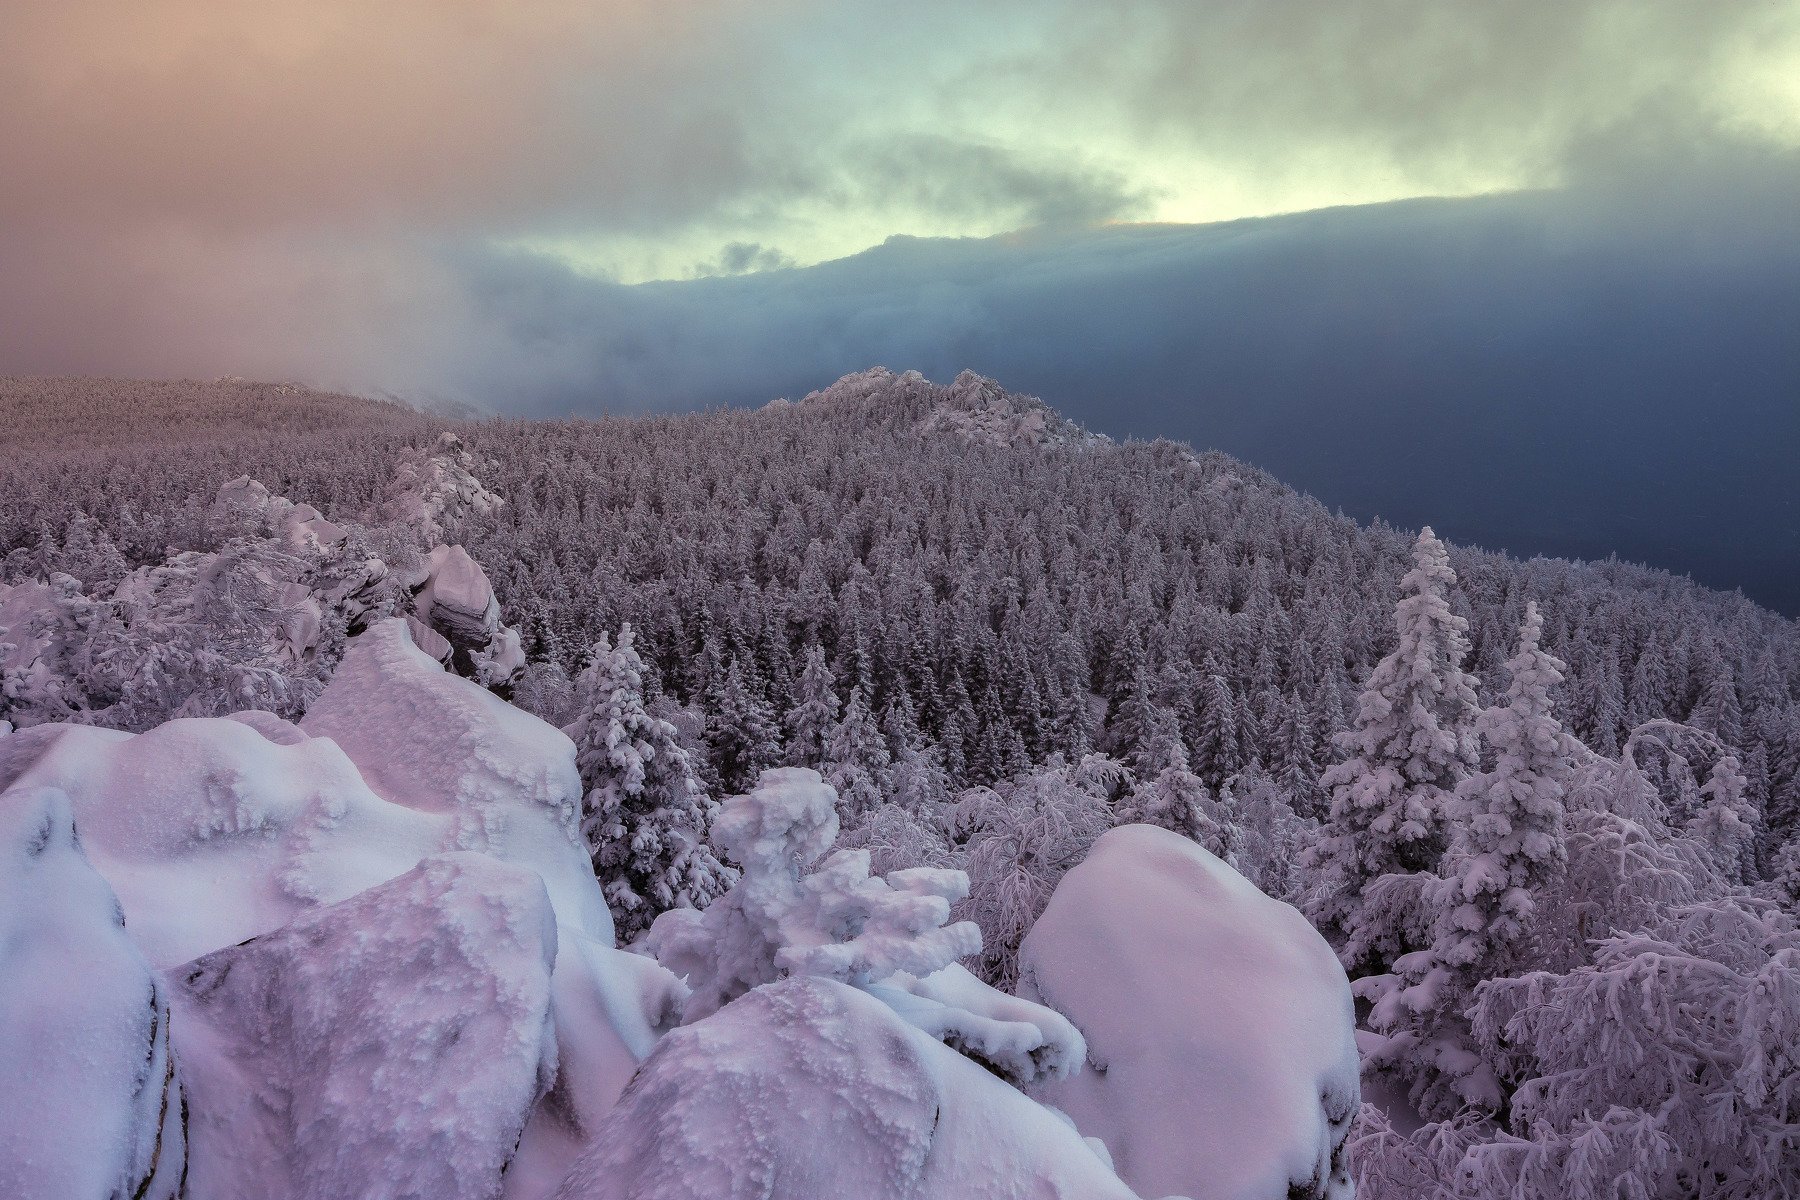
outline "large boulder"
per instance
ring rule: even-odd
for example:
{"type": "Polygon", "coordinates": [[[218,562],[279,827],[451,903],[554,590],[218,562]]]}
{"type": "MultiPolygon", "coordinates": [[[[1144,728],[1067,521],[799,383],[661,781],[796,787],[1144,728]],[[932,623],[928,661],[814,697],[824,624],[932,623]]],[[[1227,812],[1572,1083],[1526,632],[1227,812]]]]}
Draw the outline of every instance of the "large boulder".
{"type": "Polygon", "coordinates": [[[1333,1200],[1353,1194],[1341,1148],[1360,1098],[1352,996],[1344,972],[1329,946],[1297,911],[1264,895],[1228,865],[1186,838],[1155,827],[1134,824],[1107,832],[1059,883],[1044,913],[1022,943],[1020,992],[1067,1015],[1087,1038],[1088,1065],[1071,1079],[1045,1081],[1033,1093],[1071,1115],[1083,1133],[1103,1139],[1121,1176],[1144,1195],[1181,1194],[1213,1200],[1333,1200]]]}
{"type": "Polygon", "coordinates": [[[553,1079],[557,1057],[551,1017],[551,972],[557,944],[553,912],[538,876],[484,856],[462,853],[431,858],[403,876],[333,906],[307,913],[285,927],[168,972],[173,996],[176,1053],[189,1086],[190,1194],[194,1199],[383,1197],[387,1200],[489,1200],[501,1194],[503,1170],[514,1153],[532,1107],[553,1079]]]}
{"type": "Polygon", "coordinates": [[[328,687],[314,702],[299,725],[309,736],[330,738],[342,749],[377,796],[402,807],[449,816],[456,848],[476,850],[512,861],[528,862],[542,874],[563,922],[609,943],[613,941],[612,921],[579,838],[578,819],[582,790],[572,741],[559,730],[446,670],[414,645],[403,620],[391,619],[374,626],[354,640],[328,687]]]}
{"type": "Polygon", "coordinates": [[[47,788],[13,790],[0,799],[0,1196],[95,1200],[123,1197],[161,1200],[180,1195],[185,1151],[181,1091],[170,1046],[169,1008],[162,986],[126,933],[118,903],[104,880],[88,864],[74,833],[72,805],[62,793],[47,788]]]}
{"type": "Polygon", "coordinates": [[[769,1197],[855,1197],[859,1200],[1032,1200],[1048,1196],[1132,1200],[1133,1194],[1066,1121],[902,1019],[879,1000],[846,985],[818,978],[793,978],[754,989],[711,1016],[667,1035],[647,1059],[556,1195],[557,1200],[757,1200],[769,1197]]]}
{"type": "Polygon", "coordinates": [[[446,671],[411,645],[403,621],[378,625],[352,643],[340,672],[301,726],[264,712],[172,721],[141,734],[71,725],[40,725],[0,738],[0,790],[52,787],[68,793],[92,864],[119,894],[135,941],[155,967],[172,967],[281,928],[407,872],[433,854],[473,850],[529,871],[542,880],[558,925],[552,1014],[563,1070],[529,1122],[507,1184],[509,1197],[531,1200],[555,1188],[663,1030],[673,1024],[687,992],[675,977],[652,960],[615,949],[611,919],[574,822],[579,793],[572,743],[560,732],[446,671]]]}

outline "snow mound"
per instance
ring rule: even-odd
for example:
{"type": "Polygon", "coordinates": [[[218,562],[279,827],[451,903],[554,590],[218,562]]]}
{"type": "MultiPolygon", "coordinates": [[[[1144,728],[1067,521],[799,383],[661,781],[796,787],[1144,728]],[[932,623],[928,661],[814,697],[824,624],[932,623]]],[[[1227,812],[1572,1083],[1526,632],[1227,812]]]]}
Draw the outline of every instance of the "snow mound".
{"type": "Polygon", "coordinates": [[[299,727],[314,738],[329,738],[341,748],[376,794],[393,804],[416,811],[448,814],[453,822],[453,848],[481,851],[509,861],[530,862],[544,878],[563,922],[611,945],[612,922],[577,830],[581,790],[573,743],[564,733],[448,671],[414,645],[403,620],[391,619],[374,626],[354,640],[327,689],[313,703],[299,727]]]}
{"type": "Polygon", "coordinates": [[[713,1015],[667,1036],[633,1079],[594,1142],[556,1193],[558,1200],[757,1200],[767,1197],[875,1200],[1035,1200],[1042,1197],[1130,1200],[1133,1194],[1064,1120],[899,1018],[886,1005],[848,986],[818,978],[796,978],[754,989],[713,1015]]]}
{"type": "Polygon", "coordinates": [[[1352,1193],[1340,1148],[1360,1099],[1353,1005],[1346,976],[1329,946],[1297,911],[1265,896],[1229,866],[1194,843],[1159,828],[1134,824],[1109,831],[1062,881],[1021,947],[1021,993],[1065,1013],[1087,1038],[1088,1066],[1072,1079],[1043,1083],[1032,1094],[1070,1114],[1082,1132],[1105,1141],[1121,1176],[1146,1195],[1180,1193],[1222,1200],[1347,1199],[1352,1193]]]}
{"type": "Polygon", "coordinates": [[[429,858],[407,874],[336,905],[305,914],[288,926],[171,971],[176,1049],[189,1090],[190,1194],[196,1200],[227,1200],[256,1195],[332,1198],[381,1195],[392,1200],[481,1200],[500,1196],[502,1171],[513,1153],[532,1106],[551,1081],[557,1059],[549,1006],[557,937],[548,897],[534,874],[473,853],[429,858]]]}
{"type": "Polygon", "coordinates": [[[169,1004],[157,980],[126,934],[116,899],[82,854],[68,797],[48,788],[10,791],[0,802],[0,1196],[100,1200],[120,1196],[160,1200],[179,1195],[185,1151],[181,1091],[169,1048],[169,1004]]]}

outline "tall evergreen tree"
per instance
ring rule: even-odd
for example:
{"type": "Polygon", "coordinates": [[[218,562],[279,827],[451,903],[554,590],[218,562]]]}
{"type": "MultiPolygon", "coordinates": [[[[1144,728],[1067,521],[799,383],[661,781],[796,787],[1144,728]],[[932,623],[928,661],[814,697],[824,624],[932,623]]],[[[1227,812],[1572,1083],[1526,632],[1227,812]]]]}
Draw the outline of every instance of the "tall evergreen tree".
{"type": "Polygon", "coordinates": [[[1353,727],[1338,736],[1336,744],[1345,757],[1326,772],[1320,783],[1332,794],[1328,830],[1307,856],[1316,878],[1308,905],[1310,915],[1335,943],[1348,968],[1359,975],[1380,967],[1405,948],[1407,936],[1390,918],[1368,911],[1363,900],[1370,884],[1385,875],[1431,872],[1445,848],[1445,802],[1476,763],[1470,727],[1476,705],[1473,683],[1460,666],[1467,651],[1466,622],[1452,613],[1447,599],[1456,579],[1443,545],[1426,526],[1414,547],[1414,568],[1403,577],[1394,621],[1399,644],[1376,665],[1359,699],[1353,727]]]}
{"type": "Polygon", "coordinates": [[[800,677],[798,699],[786,714],[789,736],[787,751],[789,765],[818,767],[826,758],[825,744],[839,718],[841,704],[822,647],[815,643],[807,648],[804,666],[800,677]]]}
{"type": "Polygon", "coordinates": [[[729,885],[731,874],[708,849],[710,806],[672,725],[649,714],[643,696],[643,664],[636,651],[632,627],[623,625],[615,648],[602,634],[579,681],[583,707],[575,723],[576,761],[584,789],[580,828],[622,942],[629,942],[645,932],[658,914],[676,907],[702,908],[729,885]]]}
{"type": "Polygon", "coordinates": [[[885,737],[870,710],[860,686],[852,686],[842,717],[831,729],[825,740],[823,775],[837,792],[840,816],[846,824],[853,824],[863,815],[885,802],[890,784],[889,772],[891,758],[885,737]]]}
{"type": "Polygon", "coordinates": [[[738,658],[733,656],[722,678],[712,688],[706,724],[706,737],[710,758],[722,790],[738,795],[750,789],[762,771],[781,762],[781,746],[773,712],[761,694],[751,687],[738,658]]]}
{"type": "Polygon", "coordinates": [[[1540,648],[1542,620],[1535,604],[1528,604],[1516,654],[1504,664],[1509,681],[1503,702],[1480,713],[1474,731],[1491,752],[1493,766],[1463,779],[1452,803],[1454,834],[1441,877],[1430,881],[1423,894],[1436,922],[1430,947],[1400,957],[1391,973],[1357,982],[1358,994],[1371,1001],[1370,1026],[1389,1037],[1370,1059],[1410,1077],[1414,1102],[1431,1116],[1447,1116],[1467,1103],[1495,1112],[1503,1103],[1502,1086],[1491,1064],[1473,1051],[1466,1013],[1478,982],[1516,973],[1538,899],[1561,878],[1567,863],[1565,799],[1573,783],[1580,748],[1553,714],[1553,691],[1562,681],[1564,664],[1540,648]]]}

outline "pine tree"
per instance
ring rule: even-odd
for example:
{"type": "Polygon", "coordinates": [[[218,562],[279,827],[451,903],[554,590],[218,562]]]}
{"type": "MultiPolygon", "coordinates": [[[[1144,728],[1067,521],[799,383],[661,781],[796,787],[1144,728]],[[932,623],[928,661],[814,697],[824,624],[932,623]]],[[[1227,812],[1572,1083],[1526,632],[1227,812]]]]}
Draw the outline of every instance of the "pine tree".
{"type": "Polygon", "coordinates": [[[1277,717],[1274,732],[1274,781],[1286,795],[1295,813],[1314,818],[1323,815],[1319,789],[1319,765],[1310,722],[1298,704],[1284,702],[1277,717]]]}
{"type": "Polygon", "coordinates": [[[738,658],[734,654],[723,676],[712,689],[706,725],[706,739],[712,764],[723,790],[736,794],[748,790],[764,770],[778,764],[782,755],[773,711],[759,692],[751,687],[738,658]]]}
{"type": "Polygon", "coordinates": [[[807,648],[804,666],[799,682],[799,699],[786,715],[789,733],[788,750],[788,765],[819,767],[826,759],[825,744],[839,717],[841,702],[835,690],[833,678],[822,648],[817,643],[807,648]]]}
{"type": "Polygon", "coordinates": [[[1690,724],[1713,734],[1723,743],[1735,751],[1744,745],[1743,717],[1734,678],[1729,668],[1715,657],[1700,703],[1691,716],[1690,724]]]}
{"type": "Polygon", "coordinates": [[[1320,782],[1332,794],[1329,829],[1307,856],[1316,881],[1307,906],[1312,919],[1334,941],[1348,968],[1366,974],[1404,949],[1407,935],[1390,920],[1365,913],[1364,894],[1370,884],[1385,875],[1430,872],[1445,847],[1445,802],[1476,763],[1470,728],[1476,693],[1461,664],[1467,650],[1466,622],[1452,613],[1447,598],[1456,581],[1443,545],[1427,526],[1416,541],[1413,569],[1403,577],[1394,619],[1399,644],[1376,666],[1358,702],[1354,725],[1336,739],[1345,759],[1328,770],[1320,782]]]}
{"type": "Polygon", "coordinates": [[[1214,789],[1241,769],[1244,761],[1241,750],[1238,704],[1232,690],[1217,669],[1205,673],[1197,709],[1197,732],[1194,757],[1194,771],[1214,789]]]}
{"type": "Polygon", "coordinates": [[[1743,883],[1748,852],[1755,835],[1758,816],[1747,796],[1747,779],[1737,758],[1732,753],[1722,753],[1710,768],[1706,783],[1700,787],[1696,814],[1687,826],[1687,831],[1706,846],[1722,876],[1732,883],[1743,883]]]}
{"type": "Polygon", "coordinates": [[[1360,981],[1357,993],[1373,1001],[1370,1026],[1392,1038],[1374,1057],[1378,1063],[1402,1063],[1414,1073],[1415,1101],[1443,1116],[1466,1102],[1497,1110],[1503,1098],[1491,1066],[1470,1051],[1465,1013],[1476,984],[1485,979],[1514,974],[1538,898],[1557,883],[1567,866],[1565,798],[1573,782],[1580,748],[1554,715],[1552,693],[1562,681],[1564,664],[1540,648],[1542,619],[1534,602],[1527,606],[1517,651],[1505,665],[1509,681],[1503,703],[1482,711],[1474,730],[1492,754],[1493,766],[1463,779],[1452,803],[1454,834],[1442,877],[1429,882],[1423,895],[1437,917],[1432,946],[1398,959],[1394,973],[1360,981]]]}
{"type": "Polygon", "coordinates": [[[869,709],[860,686],[853,686],[842,717],[830,730],[824,745],[824,778],[837,792],[840,817],[846,825],[854,824],[862,815],[878,807],[885,801],[890,784],[889,771],[891,760],[885,738],[869,709]]]}
{"type": "Polygon", "coordinates": [[[1137,787],[1116,809],[1115,819],[1118,824],[1144,823],[1167,829],[1195,841],[1220,858],[1232,861],[1241,832],[1216,819],[1213,811],[1216,806],[1211,792],[1200,778],[1190,770],[1187,755],[1178,735],[1171,732],[1160,737],[1150,757],[1162,764],[1153,777],[1142,777],[1137,787]]]}
{"type": "Polygon", "coordinates": [[[636,651],[632,627],[623,624],[615,648],[602,634],[581,677],[582,710],[573,729],[584,792],[581,830],[623,943],[645,933],[657,915],[675,907],[702,908],[729,885],[731,874],[708,849],[710,805],[678,740],[675,726],[648,713],[643,696],[643,664],[636,651]]]}

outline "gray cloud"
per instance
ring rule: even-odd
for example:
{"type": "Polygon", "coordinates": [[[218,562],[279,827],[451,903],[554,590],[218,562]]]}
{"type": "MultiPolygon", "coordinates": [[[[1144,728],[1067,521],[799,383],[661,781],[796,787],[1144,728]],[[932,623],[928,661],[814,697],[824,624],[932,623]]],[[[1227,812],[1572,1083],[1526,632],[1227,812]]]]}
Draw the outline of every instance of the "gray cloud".
{"type": "Polygon", "coordinates": [[[1448,5],[1429,0],[1248,0],[890,5],[562,0],[500,9],[466,0],[407,0],[374,8],[341,0],[0,3],[0,371],[296,378],[335,386],[469,400],[514,411],[618,411],[760,401],[878,361],[945,376],[967,365],[1036,391],[1114,433],[1170,432],[1235,451],[1346,504],[1483,538],[1510,538],[1457,482],[1471,479],[1515,505],[1533,548],[1593,552],[1612,546],[1726,581],[1727,550],[1761,595],[1800,597],[1791,471],[1769,449],[1800,443],[1791,422],[1800,179],[1787,136],[1761,131],[1729,89],[1800,49],[1800,3],[1587,0],[1448,5]],[[1173,163],[1228,191],[1399,177],[1419,188],[1493,176],[1566,184],[1558,193],[1351,210],[1213,227],[1089,228],[1157,212],[1159,170],[1173,163]],[[609,236],[671,246],[672,270],[719,277],[625,288],[500,245],[609,236]],[[849,228],[1020,229],[1001,238],[897,239],[846,260],[777,271],[809,253],[796,239],[838,222],[849,228]],[[1603,480],[1612,506],[1566,487],[1568,478],[1603,480]],[[1703,516],[1718,552],[1693,550],[1703,516]]]}
{"type": "Polygon", "coordinates": [[[1704,178],[1652,186],[1670,164],[1620,165],[1578,189],[1459,200],[1420,200],[1212,226],[1139,226],[982,239],[898,239],[847,260],[767,275],[626,287],[583,279],[550,262],[517,256],[472,255],[458,263],[472,297],[469,354],[449,368],[491,405],[544,413],[746,404],[804,392],[874,362],[945,378],[968,366],[1044,396],[1075,417],[1114,435],[1171,435],[1238,454],[1362,516],[1435,525],[1458,538],[1519,551],[1646,559],[1800,612],[1800,499],[1788,460],[1799,441],[1800,213],[1800,160],[1716,149],[1704,178]]]}

